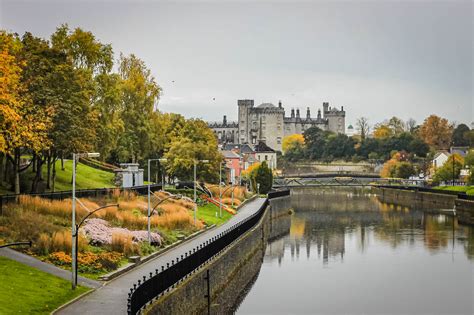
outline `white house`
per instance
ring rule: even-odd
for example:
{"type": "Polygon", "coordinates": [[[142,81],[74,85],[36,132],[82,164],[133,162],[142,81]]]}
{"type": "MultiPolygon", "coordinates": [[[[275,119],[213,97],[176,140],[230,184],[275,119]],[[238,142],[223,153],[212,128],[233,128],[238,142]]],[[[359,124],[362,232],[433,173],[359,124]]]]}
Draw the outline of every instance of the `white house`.
{"type": "Polygon", "coordinates": [[[260,162],[261,162],[265,161],[270,169],[272,170],[276,169],[277,165],[277,155],[275,151],[264,143],[265,142],[259,142],[255,147],[254,152],[255,150],[255,158],[260,162]]]}
{"type": "Polygon", "coordinates": [[[438,168],[442,167],[444,164],[448,159],[450,157],[450,153],[447,151],[438,151],[435,155],[432,161],[432,166],[435,170],[438,168]]]}

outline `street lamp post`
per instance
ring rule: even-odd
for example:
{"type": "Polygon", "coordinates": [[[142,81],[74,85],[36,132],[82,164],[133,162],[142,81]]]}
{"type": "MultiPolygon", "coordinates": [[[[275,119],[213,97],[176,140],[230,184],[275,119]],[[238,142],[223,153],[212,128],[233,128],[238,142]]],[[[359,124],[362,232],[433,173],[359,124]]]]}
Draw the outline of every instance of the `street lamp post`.
{"type": "MultiPolygon", "coordinates": [[[[148,218],[147,222],[148,238],[150,244],[151,242],[151,224],[150,220],[151,202],[151,189],[150,184],[151,186],[150,170],[151,162],[153,161],[166,162],[167,160],[166,158],[163,158],[159,159],[148,159],[148,178],[147,176],[148,182],[147,188],[148,202],[148,207],[147,212],[148,218]]],[[[164,183],[162,183],[162,190],[164,190],[164,183]]]]}
{"type": "Polygon", "coordinates": [[[77,267],[77,258],[76,260],[77,255],[76,251],[77,251],[75,238],[77,234],[76,227],[76,188],[75,190],[76,182],[76,163],[78,158],[83,157],[96,158],[100,156],[100,153],[73,153],[73,160],[72,171],[73,175],[72,186],[72,245],[71,243],[72,250],[71,254],[72,258],[72,288],[75,289],[77,282],[77,276],[74,271],[77,267]]]}
{"type": "Polygon", "coordinates": [[[197,206],[197,199],[196,188],[196,184],[197,178],[196,180],[197,174],[197,163],[199,162],[203,163],[207,163],[210,161],[208,160],[194,160],[194,180],[193,184],[194,192],[194,202],[195,204],[193,218],[194,216],[194,224],[196,224],[197,206]]]}
{"type": "Polygon", "coordinates": [[[222,188],[221,190],[222,182],[222,163],[223,165],[222,161],[220,164],[219,175],[219,209],[219,217],[222,218],[222,188]]]}
{"type": "Polygon", "coordinates": [[[103,209],[111,207],[119,207],[119,204],[110,204],[112,205],[108,205],[100,207],[91,211],[83,218],[79,224],[76,224],[75,229],[75,234],[73,235],[75,242],[74,244],[76,248],[75,256],[73,257],[73,261],[75,261],[73,272],[75,281],[73,284],[73,288],[74,290],[77,285],[78,264],[78,250],[79,252],[78,243],[78,236],[79,230],[80,228],[87,218],[96,212],[103,209]]]}

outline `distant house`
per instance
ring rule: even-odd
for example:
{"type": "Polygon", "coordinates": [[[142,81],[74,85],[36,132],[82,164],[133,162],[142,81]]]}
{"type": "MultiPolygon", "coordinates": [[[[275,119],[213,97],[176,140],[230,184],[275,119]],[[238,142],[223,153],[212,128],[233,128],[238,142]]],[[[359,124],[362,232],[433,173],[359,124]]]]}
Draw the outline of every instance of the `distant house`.
{"type": "Polygon", "coordinates": [[[241,170],[240,165],[240,156],[236,153],[233,151],[227,150],[221,151],[221,152],[224,157],[225,163],[225,173],[228,183],[231,182],[230,183],[234,184],[237,182],[236,180],[240,175],[241,170]]]}
{"type": "Polygon", "coordinates": [[[467,147],[451,147],[450,149],[450,153],[453,154],[457,154],[463,157],[463,158],[467,155],[469,151],[469,147],[465,146],[467,147]]]}
{"type": "Polygon", "coordinates": [[[265,161],[270,169],[274,170],[277,166],[277,156],[276,151],[271,148],[268,146],[263,142],[259,142],[255,147],[254,150],[255,154],[255,158],[260,162],[261,162],[265,161]]]}
{"type": "Polygon", "coordinates": [[[438,168],[442,167],[447,160],[448,160],[450,155],[451,155],[448,151],[442,150],[443,151],[438,151],[435,155],[432,161],[432,166],[434,169],[435,170],[438,168]]]}

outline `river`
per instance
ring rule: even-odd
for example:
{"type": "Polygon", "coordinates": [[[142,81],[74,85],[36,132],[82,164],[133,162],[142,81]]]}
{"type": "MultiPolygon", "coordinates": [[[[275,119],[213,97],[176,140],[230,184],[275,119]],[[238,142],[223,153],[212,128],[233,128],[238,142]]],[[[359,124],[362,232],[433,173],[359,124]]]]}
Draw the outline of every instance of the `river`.
{"type": "Polygon", "coordinates": [[[237,310],[237,314],[473,314],[474,252],[474,227],[460,225],[448,209],[432,212],[382,203],[370,191],[356,190],[323,190],[310,196],[292,197],[293,215],[280,218],[278,237],[268,241],[262,266],[255,282],[249,289],[237,310]]]}

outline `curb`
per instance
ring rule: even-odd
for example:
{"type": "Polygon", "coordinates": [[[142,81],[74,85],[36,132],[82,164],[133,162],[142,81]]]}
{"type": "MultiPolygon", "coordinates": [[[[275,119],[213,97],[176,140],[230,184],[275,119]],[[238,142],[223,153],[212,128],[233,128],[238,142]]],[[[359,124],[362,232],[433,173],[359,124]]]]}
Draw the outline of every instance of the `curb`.
{"type": "Polygon", "coordinates": [[[85,292],[71,300],[60,306],[51,312],[50,314],[54,314],[59,311],[63,309],[72,304],[78,300],[90,294],[96,290],[97,289],[91,288],[90,290],[85,292]]]}
{"type": "Polygon", "coordinates": [[[108,274],[99,277],[99,280],[104,282],[104,285],[122,275],[132,270],[136,267],[140,266],[140,265],[149,261],[164,254],[170,250],[208,231],[216,227],[215,224],[204,229],[191,234],[182,240],[181,240],[169,245],[161,250],[144,257],[140,261],[136,263],[132,263],[126,266],[125,266],[118,270],[108,274]]]}

